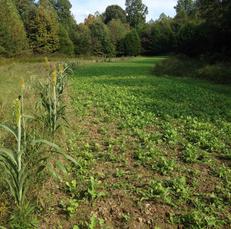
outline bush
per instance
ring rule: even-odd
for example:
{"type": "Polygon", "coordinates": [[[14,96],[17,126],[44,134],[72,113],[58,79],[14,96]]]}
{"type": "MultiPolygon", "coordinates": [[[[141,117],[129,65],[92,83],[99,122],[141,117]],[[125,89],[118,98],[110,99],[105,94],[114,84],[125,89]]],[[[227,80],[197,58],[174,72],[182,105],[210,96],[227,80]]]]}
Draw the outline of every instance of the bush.
{"type": "Polygon", "coordinates": [[[229,66],[225,66],[225,64],[215,64],[213,65],[210,64],[206,65],[200,69],[197,70],[196,74],[198,78],[211,80],[212,81],[220,83],[231,83],[231,67],[229,66]]]}
{"type": "Polygon", "coordinates": [[[231,83],[231,67],[227,64],[222,64],[218,63],[210,64],[202,60],[192,59],[185,56],[180,56],[182,57],[171,57],[164,60],[163,61],[156,64],[153,71],[155,75],[160,76],[164,75],[182,77],[189,77],[208,80],[218,83],[225,83],[223,84],[231,83]]]}

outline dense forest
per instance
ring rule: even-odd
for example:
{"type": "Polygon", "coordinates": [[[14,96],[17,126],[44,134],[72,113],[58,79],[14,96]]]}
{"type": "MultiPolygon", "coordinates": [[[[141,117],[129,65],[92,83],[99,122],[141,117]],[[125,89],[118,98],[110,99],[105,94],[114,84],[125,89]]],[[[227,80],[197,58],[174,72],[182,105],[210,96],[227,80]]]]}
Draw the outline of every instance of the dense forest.
{"type": "Polygon", "coordinates": [[[162,54],[181,53],[190,56],[203,56],[212,58],[225,60],[231,56],[231,0],[178,0],[176,7],[175,5],[176,15],[174,18],[169,17],[162,13],[158,20],[146,22],[146,16],[148,13],[148,9],[142,2],[142,0],[126,0],[125,5],[125,10],[117,5],[111,5],[107,7],[104,13],[96,13],[87,17],[83,23],[78,24],[71,13],[72,6],[69,0],[42,0],[38,1],[30,0],[1,0],[0,15],[1,19],[0,30],[0,56],[6,56],[40,54],[49,54],[54,53],[70,55],[115,56],[156,55],[162,54]]]}

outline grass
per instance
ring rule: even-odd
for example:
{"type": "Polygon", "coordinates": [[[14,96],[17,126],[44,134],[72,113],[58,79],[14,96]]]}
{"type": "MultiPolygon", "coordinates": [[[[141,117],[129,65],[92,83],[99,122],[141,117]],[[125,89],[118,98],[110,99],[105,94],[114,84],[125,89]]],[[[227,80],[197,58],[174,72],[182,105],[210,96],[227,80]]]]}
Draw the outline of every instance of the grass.
{"type": "MultiPolygon", "coordinates": [[[[187,228],[228,228],[231,224],[231,200],[230,196],[231,188],[231,171],[230,167],[231,153],[231,91],[229,86],[212,84],[208,82],[184,78],[161,77],[153,75],[153,66],[163,58],[150,58],[140,57],[123,60],[118,60],[106,63],[101,62],[95,63],[91,62],[80,64],[74,69],[74,75],[70,81],[68,119],[70,127],[62,130],[58,139],[68,152],[77,161],[76,165],[66,165],[62,168],[62,172],[53,171],[54,180],[46,179],[39,190],[35,191],[40,193],[37,203],[37,210],[41,227],[60,226],[64,228],[87,228],[95,224],[103,228],[176,228],[181,225],[187,228]]],[[[3,79],[14,80],[7,77],[8,71],[2,70],[0,81],[4,89],[0,93],[3,102],[6,94],[10,95],[9,88],[15,88],[14,84],[8,83],[3,79]]],[[[7,199],[5,195],[0,195],[0,222],[6,223],[2,209],[7,209],[7,199]]],[[[13,68],[30,68],[33,63],[23,64],[18,64],[13,68]]],[[[53,167],[60,167],[54,161],[53,167]]],[[[5,65],[4,69],[10,67],[5,65]]]]}

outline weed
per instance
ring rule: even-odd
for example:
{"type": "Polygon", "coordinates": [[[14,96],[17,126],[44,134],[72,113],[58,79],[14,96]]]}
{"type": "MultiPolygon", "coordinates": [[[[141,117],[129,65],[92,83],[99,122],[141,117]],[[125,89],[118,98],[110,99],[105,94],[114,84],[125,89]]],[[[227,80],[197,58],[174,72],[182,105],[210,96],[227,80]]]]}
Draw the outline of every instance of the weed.
{"type": "Polygon", "coordinates": [[[168,204],[171,204],[171,199],[170,192],[169,188],[164,186],[163,182],[159,181],[153,181],[155,180],[151,181],[146,191],[142,192],[142,196],[141,200],[159,200],[164,202],[168,204]]]}
{"type": "Polygon", "coordinates": [[[116,172],[115,176],[119,178],[124,177],[125,173],[124,170],[117,168],[116,167],[116,172]]]}
{"type": "Polygon", "coordinates": [[[76,214],[77,209],[79,206],[79,204],[77,200],[70,198],[72,199],[70,199],[66,202],[61,201],[60,206],[67,216],[70,217],[74,216],[75,212],[76,214]]]}
{"type": "Polygon", "coordinates": [[[166,175],[169,174],[174,171],[174,170],[176,166],[176,162],[174,160],[170,160],[164,157],[160,157],[159,161],[157,161],[157,163],[152,166],[153,170],[157,171],[158,172],[162,175],[166,175]]]}
{"type": "Polygon", "coordinates": [[[32,229],[38,227],[38,222],[37,218],[33,215],[34,211],[34,207],[30,205],[32,204],[27,203],[25,204],[19,208],[15,209],[12,213],[10,220],[10,224],[11,228],[19,229],[24,228],[32,229]]]}
{"type": "Polygon", "coordinates": [[[186,201],[189,200],[190,194],[191,194],[186,181],[186,177],[181,177],[177,178],[169,182],[170,184],[171,189],[173,194],[176,198],[178,200],[186,201]]]}
{"type": "Polygon", "coordinates": [[[185,149],[182,154],[182,158],[184,162],[189,163],[193,163],[197,162],[199,156],[197,150],[198,149],[189,144],[185,149]]]}
{"type": "Polygon", "coordinates": [[[223,164],[218,170],[216,173],[217,174],[219,178],[223,179],[226,184],[231,184],[231,169],[230,169],[223,164]]]}
{"type": "Polygon", "coordinates": [[[78,191],[77,186],[77,181],[75,180],[73,180],[69,182],[66,182],[66,186],[68,191],[71,195],[73,198],[75,196],[78,191]]]}
{"type": "Polygon", "coordinates": [[[90,198],[92,201],[96,199],[97,198],[101,197],[105,195],[106,194],[102,192],[98,192],[98,188],[99,184],[97,180],[93,177],[91,175],[88,189],[88,194],[90,198]]]}

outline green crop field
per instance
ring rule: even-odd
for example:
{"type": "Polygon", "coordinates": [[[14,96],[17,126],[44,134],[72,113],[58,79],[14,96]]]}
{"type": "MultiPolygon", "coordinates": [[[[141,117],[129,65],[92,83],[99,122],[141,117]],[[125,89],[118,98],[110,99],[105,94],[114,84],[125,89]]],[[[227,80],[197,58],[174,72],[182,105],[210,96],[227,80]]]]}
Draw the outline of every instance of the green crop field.
{"type": "MultiPolygon", "coordinates": [[[[33,214],[39,228],[165,228],[230,228],[231,224],[231,87],[192,79],[167,76],[155,76],[153,70],[154,64],[160,62],[163,58],[152,58],[138,57],[127,59],[120,59],[107,62],[80,63],[73,65],[73,74],[69,80],[65,99],[67,124],[60,128],[52,141],[61,146],[66,153],[75,159],[77,163],[68,163],[57,160],[57,156],[52,156],[50,166],[41,173],[27,195],[34,207],[33,214]]],[[[18,81],[23,77],[28,85],[28,92],[25,96],[26,112],[33,115],[36,111],[34,107],[37,94],[32,87],[34,81],[44,79],[43,65],[34,63],[15,63],[0,67],[0,123],[8,123],[12,118],[12,103],[17,95],[18,81]]],[[[0,174],[0,224],[8,228],[14,203],[0,174]]],[[[4,145],[6,136],[0,131],[0,145],[4,145]]],[[[29,161],[37,155],[29,155],[29,161]]]]}

